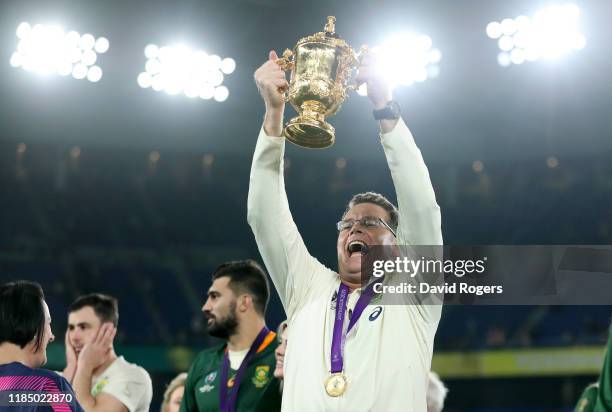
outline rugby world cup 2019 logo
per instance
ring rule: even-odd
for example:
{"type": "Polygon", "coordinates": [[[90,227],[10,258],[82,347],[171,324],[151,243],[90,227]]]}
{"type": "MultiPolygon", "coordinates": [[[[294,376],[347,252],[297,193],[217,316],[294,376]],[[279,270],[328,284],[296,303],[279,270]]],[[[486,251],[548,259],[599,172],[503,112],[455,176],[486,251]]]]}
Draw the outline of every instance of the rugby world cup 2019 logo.
{"type": "Polygon", "coordinates": [[[217,375],[217,371],[214,371],[210,373],[205,377],[205,383],[210,384],[214,381],[217,375]]]}
{"type": "Polygon", "coordinates": [[[256,388],[260,389],[266,386],[270,381],[269,372],[271,367],[267,365],[261,365],[256,367],[254,375],[252,381],[256,388]]]}
{"type": "Polygon", "coordinates": [[[198,389],[202,393],[207,393],[212,391],[215,387],[215,386],[211,384],[215,381],[217,374],[216,370],[210,373],[204,378],[204,385],[198,389]]]}

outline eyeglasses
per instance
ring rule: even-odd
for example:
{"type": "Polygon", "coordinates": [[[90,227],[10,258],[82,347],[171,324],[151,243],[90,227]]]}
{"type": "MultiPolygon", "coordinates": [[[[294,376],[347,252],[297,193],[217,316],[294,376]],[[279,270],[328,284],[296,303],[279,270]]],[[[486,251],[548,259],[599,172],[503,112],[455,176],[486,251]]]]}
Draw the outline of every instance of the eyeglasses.
{"type": "Polygon", "coordinates": [[[381,227],[385,227],[396,237],[395,231],[391,228],[389,224],[380,218],[367,216],[360,219],[352,219],[342,220],[337,223],[337,229],[340,233],[345,230],[350,230],[354,225],[358,223],[367,228],[381,227]]]}

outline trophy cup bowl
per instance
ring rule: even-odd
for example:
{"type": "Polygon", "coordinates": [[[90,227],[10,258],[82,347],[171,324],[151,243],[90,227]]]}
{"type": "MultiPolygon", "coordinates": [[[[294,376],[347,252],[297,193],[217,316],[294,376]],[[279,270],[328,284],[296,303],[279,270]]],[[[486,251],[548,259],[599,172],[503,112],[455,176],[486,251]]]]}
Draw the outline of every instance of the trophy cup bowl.
{"type": "Polygon", "coordinates": [[[333,145],[335,138],[335,131],[332,125],[325,120],[325,116],[330,116],[338,112],[347,94],[346,90],[354,87],[351,83],[353,74],[358,67],[359,61],[355,52],[347,43],[335,34],[335,17],[330,16],[325,27],[325,31],[303,38],[298,42],[293,50],[287,50],[283,53],[283,57],[277,61],[281,68],[286,71],[291,70],[289,86],[284,99],[290,103],[299,114],[289,121],[283,130],[283,134],[288,140],[297,145],[308,148],[325,148],[333,145]]]}

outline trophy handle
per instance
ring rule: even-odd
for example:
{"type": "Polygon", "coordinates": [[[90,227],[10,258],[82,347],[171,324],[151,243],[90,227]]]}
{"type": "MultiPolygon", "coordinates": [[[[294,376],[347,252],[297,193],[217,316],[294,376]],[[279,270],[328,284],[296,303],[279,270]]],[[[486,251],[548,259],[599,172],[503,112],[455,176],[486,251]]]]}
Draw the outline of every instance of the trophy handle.
{"type": "MultiPolygon", "coordinates": [[[[276,62],[282,70],[286,72],[292,70],[295,65],[294,54],[290,49],[286,49],[283,53],[283,57],[279,58],[276,62]]],[[[284,95],[285,101],[288,101],[288,88],[282,87],[278,89],[280,93],[284,95]]]]}
{"type": "Polygon", "coordinates": [[[354,91],[357,91],[361,85],[357,83],[356,78],[357,72],[364,58],[370,54],[371,52],[367,45],[362,45],[359,50],[356,56],[357,58],[357,62],[355,70],[352,77],[349,82],[347,88],[354,91]]]}
{"type": "Polygon", "coordinates": [[[283,71],[293,70],[294,64],[293,53],[290,49],[286,49],[283,53],[282,57],[276,60],[276,62],[280,67],[283,71]]]}

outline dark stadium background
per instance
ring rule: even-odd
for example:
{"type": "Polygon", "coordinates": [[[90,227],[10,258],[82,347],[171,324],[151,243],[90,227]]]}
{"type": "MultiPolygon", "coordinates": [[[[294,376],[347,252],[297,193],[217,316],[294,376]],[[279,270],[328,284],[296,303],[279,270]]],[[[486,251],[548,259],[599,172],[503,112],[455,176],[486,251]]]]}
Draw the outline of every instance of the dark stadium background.
{"type": "MultiPolygon", "coordinates": [[[[284,50],[305,35],[321,29],[327,15],[337,15],[337,31],[356,48],[362,43],[375,43],[391,32],[410,27],[429,34],[443,53],[440,78],[396,91],[406,119],[425,157],[442,211],[444,240],[448,244],[609,244],[612,240],[612,105],[610,25],[612,4],[603,0],[580,3],[588,47],[557,62],[537,62],[503,69],[496,64],[496,44],[483,34],[487,22],[526,13],[546,3],[538,1],[312,1],[280,0],[194,1],[2,1],[0,13],[0,280],[25,279],[40,281],[48,298],[57,342],[50,346],[50,368],[62,368],[66,308],[77,295],[96,291],[120,298],[118,352],[146,367],[154,379],[154,411],[165,386],[175,374],[187,368],[194,352],[214,343],[203,333],[200,310],[213,268],[227,259],[260,258],[246,219],[246,202],[251,158],[264,110],[251,75],[266,58],[268,49],[284,50]],[[16,41],[14,30],[23,20],[34,22],[60,21],[67,27],[108,37],[112,48],[101,60],[106,73],[99,84],[61,78],[45,79],[8,66],[16,41]],[[237,61],[237,69],[224,83],[231,91],[225,103],[166,95],[139,88],[135,80],[144,65],[143,47],[149,43],[167,44],[181,40],[237,61]],[[152,151],[159,151],[159,161],[150,161],[152,151]],[[474,161],[482,162],[482,171],[474,171],[474,161]]],[[[610,306],[472,307],[445,306],[436,339],[434,363],[448,387],[447,411],[570,411],[585,385],[596,379],[610,322],[610,306]],[[556,369],[484,367],[487,357],[510,360],[536,353],[540,360],[574,358],[569,367],[556,369]]],[[[335,225],[352,193],[373,189],[394,199],[394,191],[366,98],[352,95],[332,122],[338,132],[335,147],[320,152],[287,147],[286,184],[293,215],[312,254],[335,269],[335,225]]],[[[285,317],[276,294],[268,310],[268,326],[276,327],[285,317]]]]}

